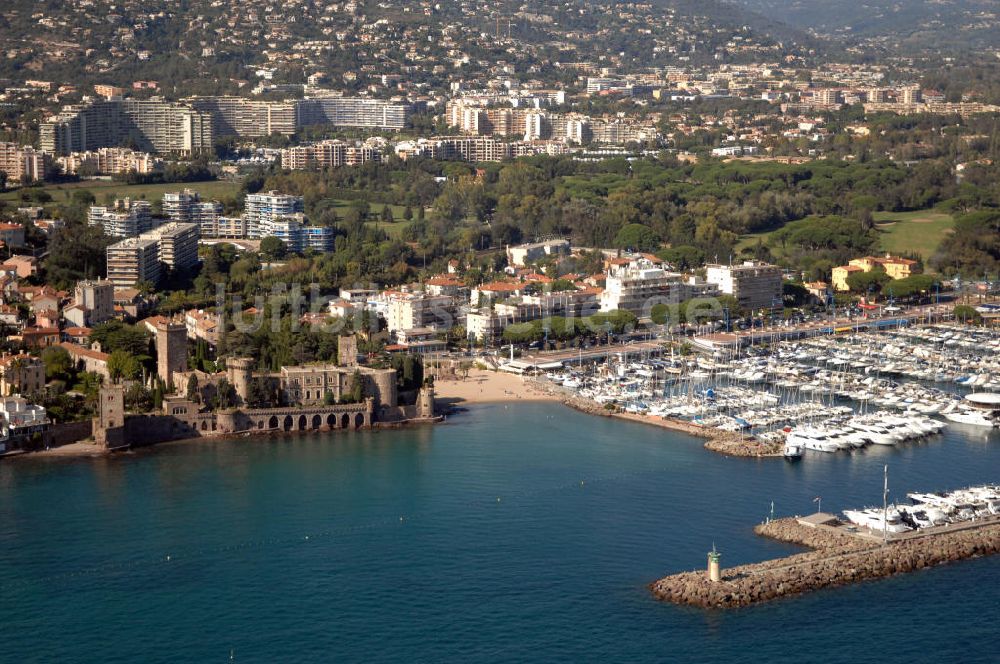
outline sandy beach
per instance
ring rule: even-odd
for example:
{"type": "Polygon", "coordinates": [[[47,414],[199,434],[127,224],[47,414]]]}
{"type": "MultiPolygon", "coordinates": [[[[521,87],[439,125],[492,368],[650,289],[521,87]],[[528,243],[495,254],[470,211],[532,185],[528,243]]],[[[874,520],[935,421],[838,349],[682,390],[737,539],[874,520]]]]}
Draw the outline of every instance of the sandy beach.
{"type": "Polygon", "coordinates": [[[531,381],[512,374],[482,370],[472,370],[466,379],[448,380],[439,379],[435,381],[435,390],[436,400],[444,404],[463,405],[517,400],[530,401],[561,401],[559,396],[547,393],[540,389],[531,381]]]}

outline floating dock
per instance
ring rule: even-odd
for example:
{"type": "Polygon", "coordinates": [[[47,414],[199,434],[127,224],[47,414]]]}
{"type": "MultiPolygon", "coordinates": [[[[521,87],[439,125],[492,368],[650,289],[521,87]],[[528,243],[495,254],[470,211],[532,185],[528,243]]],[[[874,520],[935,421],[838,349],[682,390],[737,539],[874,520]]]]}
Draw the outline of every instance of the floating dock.
{"type": "Polygon", "coordinates": [[[813,550],[787,557],[721,570],[719,581],[712,581],[706,571],[686,572],[666,577],[650,585],[650,590],[660,599],[678,604],[708,608],[737,608],[800,594],[918,570],[955,561],[1000,553],[1000,516],[895,535],[883,543],[881,533],[850,527],[829,514],[817,514],[809,517],[777,519],[756,527],[755,532],[759,535],[808,547],[813,550]]]}

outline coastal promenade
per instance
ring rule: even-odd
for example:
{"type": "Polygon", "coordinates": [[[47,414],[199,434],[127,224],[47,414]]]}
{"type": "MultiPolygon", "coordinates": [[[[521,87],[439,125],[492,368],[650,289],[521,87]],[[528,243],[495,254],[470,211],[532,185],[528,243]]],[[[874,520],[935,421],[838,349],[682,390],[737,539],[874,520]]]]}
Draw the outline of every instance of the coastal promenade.
{"type": "Polygon", "coordinates": [[[719,581],[711,581],[703,570],[672,575],[651,584],[650,589],[657,598],[677,604],[709,608],[737,608],[822,589],[876,579],[970,558],[1000,553],[1000,518],[992,517],[978,521],[908,533],[894,537],[883,543],[880,534],[862,530],[852,530],[836,521],[832,515],[815,515],[811,517],[778,519],[757,526],[754,531],[759,535],[812,548],[809,552],[722,570],[719,581]]]}

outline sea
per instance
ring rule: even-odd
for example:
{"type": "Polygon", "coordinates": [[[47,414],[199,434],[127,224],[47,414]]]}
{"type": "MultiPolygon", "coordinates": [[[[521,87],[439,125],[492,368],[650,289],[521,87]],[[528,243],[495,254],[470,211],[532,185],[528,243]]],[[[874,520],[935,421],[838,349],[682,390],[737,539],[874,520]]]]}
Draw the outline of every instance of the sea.
{"type": "Polygon", "coordinates": [[[883,467],[888,465],[891,497],[904,502],[906,491],[932,491],[1000,481],[1000,436],[954,425],[928,441],[835,454],[808,453],[800,463],[723,457],[703,449],[701,440],[651,426],[578,413],[559,404],[518,402],[475,406],[440,425],[401,429],[173,443],[110,457],[0,459],[0,662],[901,662],[997,662],[1000,557],[983,558],[737,610],[700,610],[655,601],[647,585],[668,573],[704,568],[709,549],[721,551],[723,567],[790,554],[800,549],[758,537],[751,530],[765,518],[882,504],[883,467]]]}

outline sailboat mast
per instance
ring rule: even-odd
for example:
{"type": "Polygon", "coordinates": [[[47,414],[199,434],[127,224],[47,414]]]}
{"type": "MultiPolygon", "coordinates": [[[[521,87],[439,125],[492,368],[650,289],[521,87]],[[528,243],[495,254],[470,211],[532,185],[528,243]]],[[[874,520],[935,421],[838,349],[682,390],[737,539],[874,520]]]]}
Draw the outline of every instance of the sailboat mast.
{"type": "Polygon", "coordinates": [[[884,465],[884,479],[883,502],[883,543],[887,542],[887,509],[888,487],[888,466],[884,465]]]}

